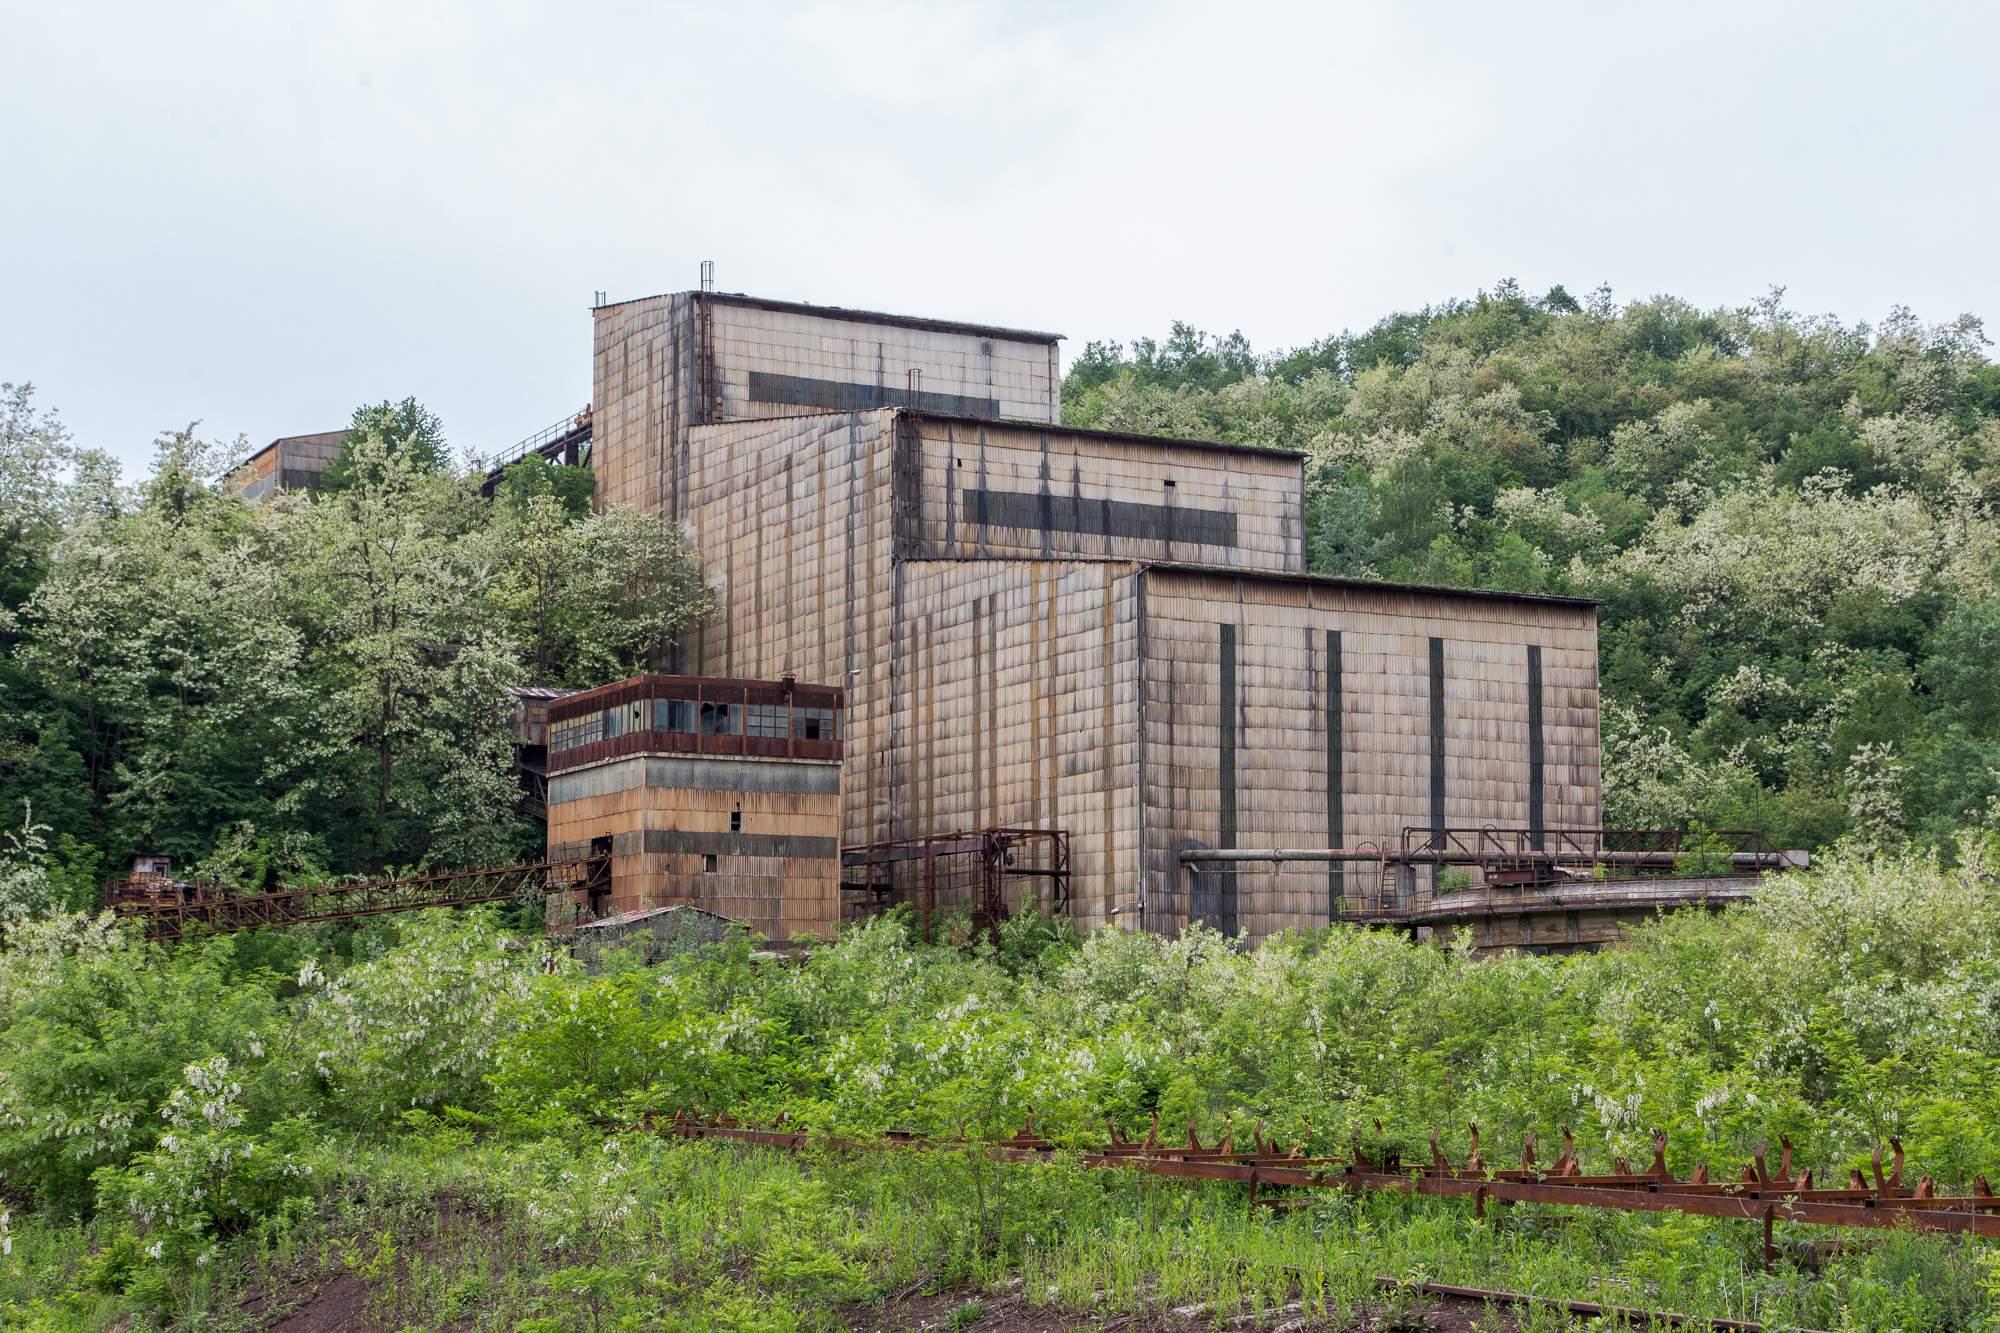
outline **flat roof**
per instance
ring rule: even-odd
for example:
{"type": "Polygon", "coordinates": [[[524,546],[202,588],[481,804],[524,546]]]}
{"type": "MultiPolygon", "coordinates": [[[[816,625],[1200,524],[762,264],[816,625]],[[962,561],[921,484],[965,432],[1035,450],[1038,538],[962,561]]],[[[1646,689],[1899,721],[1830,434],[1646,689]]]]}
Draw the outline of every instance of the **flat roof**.
{"type": "Polygon", "coordinates": [[[1238,567],[1171,561],[1140,561],[1140,569],[1257,581],[1316,585],[1421,595],[1461,597],[1594,609],[1602,604],[1600,599],[1571,596],[1405,583],[1347,576],[1251,570],[1238,567]]]}
{"type": "Polygon", "coordinates": [[[1307,456],[1303,451],[1272,447],[1176,437],[1109,431],[1046,422],[1029,418],[987,417],[902,407],[891,409],[914,417],[980,426],[1006,426],[1064,434],[1120,443],[1152,444],[1212,451],[1234,452],[1281,458],[1302,459],[1307,456]]]}
{"type": "Polygon", "coordinates": [[[717,303],[839,320],[995,338],[1003,340],[1051,345],[1062,340],[1064,334],[1011,328],[959,321],[821,305],[753,296],[745,293],[681,291],[606,303],[596,309],[604,309],[665,296],[706,296],[717,303]]]}

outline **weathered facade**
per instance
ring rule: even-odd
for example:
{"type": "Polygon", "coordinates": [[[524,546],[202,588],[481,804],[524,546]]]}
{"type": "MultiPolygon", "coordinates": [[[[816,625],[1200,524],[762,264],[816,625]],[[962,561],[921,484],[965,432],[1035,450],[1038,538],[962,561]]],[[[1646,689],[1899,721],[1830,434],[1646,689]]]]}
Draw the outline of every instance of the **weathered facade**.
{"type": "Polygon", "coordinates": [[[780,681],[643,677],[560,698],[549,705],[548,840],[552,861],[611,856],[611,888],[600,902],[551,897],[551,923],[558,927],[611,913],[685,904],[729,918],[774,939],[831,934],[839,921],[841,691],[780,681]]]}
{"type": "Polygon", "coordinates": [[[1410,588],[1306,574],[1303,459],[1280,451],[1066,429],[1058,424],[1054,337],[686,293],[598,310],[594,464],[601,498],[681,517],[722,593],[720,613],[683,647],[690,672],[840,681],[848,693],[839,837],[850,845],[996,826],[1064,829],[1070,834],[1071,912],[1084,927],[1120,921],[1168,931],[1197,918],[1253,935],[1326,922],[1359,870],[1193,869],[1182,858],[1191,848],[1389,846],[1409,827],[1595,825],[1599,820],[1595,612],[1589,601],[1410,588]]]}
{"type": "Polygon", "coordinates": [[[226,472],[222,482],[225,490],[251,501],[262,500],[280,489],[317,489],[323,474],[338,454],[348,432],[341,430],[276,439],[226,472]]]}
{"type": "Polygon", "coordinates": [[[681,516],[687,511],[684,483],[693,465],[688,430],[698,425],[906,405],[979,417],[1056,421],[1059,398],[1057,336],[839,309],[713,292],[684,292],[601,306],[595,311],[593,454],[600,502],[681,516]]]}
{"type": "MultiPolygon", "coordinates": [[[[1167,886],[1184,852],[1201,845],[1224,848],[1397,846],[1405,829],[1490,826],[1532,830],[1593,827],[1600,822],[1595,625],[1592,604],[1296,576],[1243,576],[1229,570],[1155,566],[1144,572],[1140,589],[1146,883],[1167,886]]],[[[1262,936],[1280,928],[1325,923],[1343,898],[1368,897],[1375,866],[1363,863],[1308,873],[1246,868],[1183,874],[1193,914],[1262,936]]],[[[1170,916],[1188,903],[1159,904],[1170,916]]]]}

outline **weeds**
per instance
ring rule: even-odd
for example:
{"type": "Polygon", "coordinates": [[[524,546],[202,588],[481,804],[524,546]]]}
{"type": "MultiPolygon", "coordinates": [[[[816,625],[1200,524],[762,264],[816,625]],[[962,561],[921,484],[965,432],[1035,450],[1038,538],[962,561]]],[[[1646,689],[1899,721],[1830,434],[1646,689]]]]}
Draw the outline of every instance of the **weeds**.
{"type": "Polygon", "coordinates": [[[744,939],[652,969],[548,975],[480,920],[397,922],[352,966],[329,954],[276,977],[225,940],[166,951],[87,926],[25,930],[0,952],[0,1189],[7,1191],[0,1325],[90,1330],[138,1313],[158,1327],[227,1327],[245,1293],[297,1293],[338,1278],[368,1291],[370,1317],[392,1327],[814,1328],[849,1308],[926,1292],[979,1296],[1016,1281],[1027,1304],[1097,1312],[1196,1307],[1214,1319],[1297,1311],[1337,1323],[1381,1304],[1377,1274],[1822,1328],[1994,1328],[2000,1267],[1991,1243],[1781,1229],[1779,1271],[1762,1274],[1755,1227],[1690,1218],[1498,1207],[1482,1222],[1461,1201],[1316,1193],[1297,1209],[1250,1211],[1241,1189],[1082,1169],[1075,1158],[999,1164],[983,1153],[780,1154],[620,1132],[648,1110],[726,1109],[818,1131],[1005,1137],[1034,1109],[1037,1131],[1071,1148],[1102,1143],[1106,1116],[1134,1132],[1193,1121],[1207,1140],[1260,1122],[1287,1147],[1426,1155],[1421,1133],[1480,1120],[1491,1146],[1568,1124],[1590,1169],[1621,1153],[1643,1161],[1650,1125],[1666,1127],[1673,1166],[1727,1169],[1764,1136],[1787,1133],[1823,1178],[1864,1164],[1877,1138],[1899,1133],[1917,1173],[1949,1186],[1999,1166],[2000,910],[1971,851],[1965,864],[1836,858],[1742,910],[1659,921],[1616,954],[1482,963],[1367,931],[1327,930],[1245,949],[1201,929],[1173,938],[1019,925],[959,950],[922,944],[894,919],[848,931],[801,967],[754,966],[744,939]]]}

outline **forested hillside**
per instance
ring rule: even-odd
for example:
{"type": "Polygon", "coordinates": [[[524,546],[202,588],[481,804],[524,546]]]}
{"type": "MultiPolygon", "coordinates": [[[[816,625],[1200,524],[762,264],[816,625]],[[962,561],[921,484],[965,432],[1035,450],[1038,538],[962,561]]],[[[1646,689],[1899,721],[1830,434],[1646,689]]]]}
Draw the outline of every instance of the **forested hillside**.
{"type": "Polygon", "coordinates": [[[1280,446],[1307,452],[1309,557],[1316,571],[1600,597],[1608,824],[1762,828],[1786,846],[1823,847],[1843,837],[1943,845],[1958,826],[1988,821],[2000,781],[2000,704],[1989,675],[1999,656],[2000,373],[1976,318],[1932,326],[1899,308],[1875,327],[1787,311],[1778,292],[1742,308],[1704,311],[1667,296],[1621,306],[1602,290],[1579,302],[1558,286],[1538,299],[1505,282],[1489,294],[1388,316],[1363,333],[1332,336],[1300,349],[1259,356],[1241,333],[1218,339],[1178,323],[1165,342],[1089,343],[1064,383],[1064,419],[1072,424],[1280,446]]]}

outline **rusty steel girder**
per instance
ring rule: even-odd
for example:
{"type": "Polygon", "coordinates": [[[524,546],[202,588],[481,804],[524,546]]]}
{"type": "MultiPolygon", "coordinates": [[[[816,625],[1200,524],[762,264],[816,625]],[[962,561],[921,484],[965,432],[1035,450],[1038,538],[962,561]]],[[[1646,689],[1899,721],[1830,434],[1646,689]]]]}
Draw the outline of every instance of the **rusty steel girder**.
{"type": "MultiPolygon", "coordinates": [[[[1330,1189],[1471,1198],[1482,1218],[1489,1203],[1524,1203],[1682,1214],[1761,1223],[1766,1267],[1777,1257],[1771,1230],[1777,1221],[1843,1228],[1908,1228],[2000,1240],[2000,1201],[1982,1174],[1965,1195],[1941,1196],[1928,1176],[1911,1189],[1902,1183],[1903,1150],[1893,1138],[1891,1167],[1885,1175],[1883,1148],[1874,1153],[1871,1184],[1856,1170],[1843,1188],[1816,1188],[1810,1171],[1792,1173],[1792,1145],[1783,1138],[1780,1166],[1772,1173],[1762,1144],[1733,1181],[1712,1181],[1704,1164],[1683,1180],[1667,1168],[1665,1134],[1655,1130],[1651,1164],[1637,1172],[1621,1157],[1610,1174],[1584,1174],[1567,1130],[1562,1155],[1544,1167],[1535,1162],[1535,1135],[1528,1135],[1519,1169],[1488,1169],[1481,1156],[1479,1129],[1471,1125],[1471,1151],[1462,1166],[1448,1161],[1433,1130],[1429,1163],[1406,1166],[1393,1151],[1372,1159],[1357,1140],[1346,1158],[1307,1158],[1301,1145],[1285,1152],[1256,1125],[1252,1151],[1239,1151],[1229,1131],[1214,1145],[1204,1145],[1191,1123],[1184,1146],[1161,1143],[1157,1119],[1144,1139],[1133,1139],[1110,1123],[1108,1142],[1075,1158],[1085,1167],[1130,1169],[1168,1178],[1232,1182],[1249,1186],[1251,1207],[1285,1207],[1301,1198],[1267,1191],[1330,1189]]],[[[641,1128],[678,1137],[720,1139],[788,1150],[944,1149],[981,1151],[1003,1162],[1048,1160],[1058,1148],[1036,1133],[1031,1111],[1021,1132],[998,1142],[927,1138],[899,1133],[871,1141],[744,1126],[730,1117],[694,1117],[683,1111],[666,1120],[647,1119],[641,1128]]]]}
{"type": "Polygon", "coordinates": [[[535,899],[549,893],[607,888],[611,871],[608,856],[582,860],[525,862],[505,865],[421,872],[416,874],[285,887],[266,893],[237,894],[209,881],[125,880],[107,887],[107,906],[117,917],[143,922],[149,938],[166,942],[199,933],[222,933],[276,926],[349,919],[439,907],[535,899]]]}

